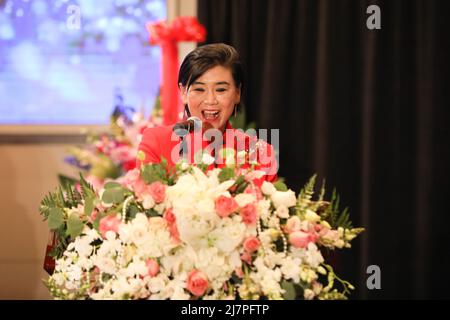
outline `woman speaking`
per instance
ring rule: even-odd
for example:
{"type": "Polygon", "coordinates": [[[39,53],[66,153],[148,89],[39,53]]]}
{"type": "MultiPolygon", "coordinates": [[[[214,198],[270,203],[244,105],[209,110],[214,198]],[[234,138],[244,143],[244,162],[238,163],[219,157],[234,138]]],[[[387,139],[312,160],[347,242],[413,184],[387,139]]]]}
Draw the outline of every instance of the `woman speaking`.
{"type": "Polygon", "coordinates": [[[183,61],[179,71],[178,81],[185,113],[183,122],[169,126],[145,129],[139,148],[140,154],[138,165],[150,163],[159,163],[163,158],[167,160],[168,166],[173,167],[183,156],[190,164],[198,161],[197,155],[207,153],[215,160],[207,169],[223,166],[232,149],[237,162],[243,167],[254,165],[255,168],[264,172],[264,179],[268,181],[276,181],[278,166],[273,148],[270,144],[256,138],[256,136],[246,134],[241,130],[233,129],[228,119],[235,114],[239,105],[244,84],[242,64],[236,50],[231,46],[219,43],[201,46],[189,53],[183,61]],[[244,152],[247,156],[243,159],[239,158],[244,152]],[[225,152],[217,152],[221,149],[228,150],[225,152]]]}

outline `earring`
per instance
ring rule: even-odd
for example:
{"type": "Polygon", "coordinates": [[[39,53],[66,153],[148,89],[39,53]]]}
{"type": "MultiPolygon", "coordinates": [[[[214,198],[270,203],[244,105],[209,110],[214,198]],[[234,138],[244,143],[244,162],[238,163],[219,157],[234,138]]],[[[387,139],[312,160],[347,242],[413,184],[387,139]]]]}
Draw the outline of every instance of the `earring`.
{"type": "Polygon", "coordinates": [[[234,116],[236,119],[237,113],[237,103],[234,108],[234,116]]]}

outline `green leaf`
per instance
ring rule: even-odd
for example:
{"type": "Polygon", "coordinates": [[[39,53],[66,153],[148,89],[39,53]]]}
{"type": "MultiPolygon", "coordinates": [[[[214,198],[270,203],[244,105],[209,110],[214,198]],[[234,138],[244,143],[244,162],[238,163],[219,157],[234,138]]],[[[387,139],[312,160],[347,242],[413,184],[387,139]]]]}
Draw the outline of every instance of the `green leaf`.
{"type": "Polygon", "coordinates": [[[136,215],[136,214],[140,212],[140,209],[134,204],[130,204],[132,205],[129,205],[127,212],[130,219],[134,219],[136,215]]]}
{"type": "Polygon", "coordinates": [[[111,182],[107,182],[104,186],[104,189],[121,188],[122,188],[121,184],[120,184],[116,182],[110,181],[111,182]]]}
{"type": "Polygon", "coordinates": [[[125,190],[121,187],[110,187],[112,188],[105,189],[105,190],[102,196],[102,201],[109,204],[112,203],[117,204],[123,202],[125,197],[125,190]]]}
{"type": "Polygon", "coordinates": [[[79,216],[75,214],[71,214],[67,222],[67,233],[73,238],[74,238],[80,235],[83,230],[84,225],[79,216]]]}
{"type": "Polygon", "coordinates": [[[274,183],[274,187],[278,190],[276,191],[281,191],[283,192],[288,191],[288,188],[284,182],[280,180],[279,180],[274,183]]]}
{"type": "Polygon", "coordinates": [[[94,208],[94,197],[90,196],[85,199],[84,208],[84,213],[86,216],[90,216],[94,208]]]}
{"type": "Polygon", "coordinates": [[[281,286],[281,288],[285,290],[285,294],[284,292],[283,297],[285,300],[294,300],[296,297],[296,292],[294,284],[290,282],[286,281],[282,281],[281,286]]]}
{"type": "Polygon", "coordinates": [[[64,220],[64,215],[61,209],[57,208],[51,208],[49,211],[48,221],[48,225],[50,230],[55,230],[57,229],[63,224],[64,220]]]}
{"type": "Polygon", "coordinates": [[[234,171],[233,169],[228,167],[223,167],[218,176],[220,183],[221,183],[228,180],[232,179],[234,176],[234,171]]]}
{"type": "Polygon", "coordinates": [[[163,159],[160,164],[151,164],[142,166],[141,172],[141,176],[145,183],[150,184],[153,182],[158,181],[166,181],[167,179],[167,173],[165,168],[167,160],[163,159]]]}
{"type": "Polygon", "coordinates": [[[156,211],[157,210],[152,209],[147,209],[145,213],[147,217],[159,217],[162,215],[160,214],[156,211]]]}

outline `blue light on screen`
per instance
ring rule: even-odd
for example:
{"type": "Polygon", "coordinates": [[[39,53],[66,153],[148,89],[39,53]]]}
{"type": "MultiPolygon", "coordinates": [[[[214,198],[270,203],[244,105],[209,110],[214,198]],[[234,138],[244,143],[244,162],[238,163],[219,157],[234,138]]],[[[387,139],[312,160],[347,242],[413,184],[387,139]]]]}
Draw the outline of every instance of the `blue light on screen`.
{"type": "Polygon", "coordinates": [[[145,23],[166,19],[166,0],[56,0],[52,1],[38,0],[0,0],[0,124],[106,124],[113,109],[115,94],[120,91],[126,104],[149,114],[159,90],[160,78],[160,47],[149,45],[145,23]]]}

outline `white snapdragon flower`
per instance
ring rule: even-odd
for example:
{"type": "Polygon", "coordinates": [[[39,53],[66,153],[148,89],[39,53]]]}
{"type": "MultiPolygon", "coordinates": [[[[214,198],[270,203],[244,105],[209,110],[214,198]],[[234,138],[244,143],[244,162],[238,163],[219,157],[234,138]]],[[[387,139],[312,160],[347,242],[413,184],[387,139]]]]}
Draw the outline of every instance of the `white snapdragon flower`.
{"type": "Polygon", "coordinates": [[[281,271],[283,274],[285,279],[292,279],[294,283],[299,283],[300,279],[300,269],[299,265],[301,264],[301,260],[299,259],[292,259],[291,257],[287,257],[287,258],[283,260],[281,267],[281,271]]]}
{"type": "Polygon", "coordinates": [[[305,219],[308,221],[312,223],[318,222],[321,219],[319,215],[313,211],[309,209],[306,210],[305,219]]]}
{"type": "Polygon", "coordinates": [[[76,250],[80,257],[86,257],[90,256],[93,250],[93,248],[90,244],[90,239],[86,237],[77,237],[73,243],[74,243],[74,249],[76,250]]]}

